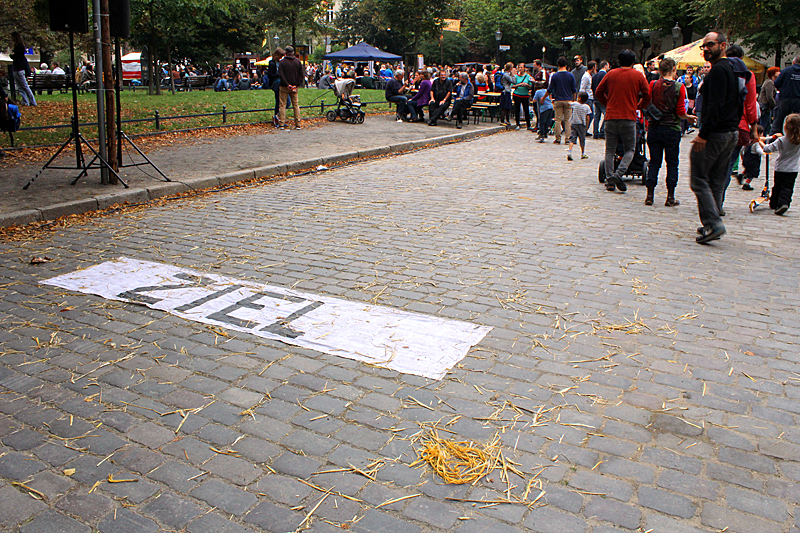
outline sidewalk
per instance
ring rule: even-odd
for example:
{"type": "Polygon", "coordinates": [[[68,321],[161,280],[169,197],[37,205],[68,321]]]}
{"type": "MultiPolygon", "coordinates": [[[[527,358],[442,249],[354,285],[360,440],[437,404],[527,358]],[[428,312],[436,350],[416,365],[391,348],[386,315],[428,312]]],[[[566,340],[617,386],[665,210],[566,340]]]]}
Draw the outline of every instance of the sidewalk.
{"type": "MultiPolygon", "coordinates": [[[[396,124],[393,115],[370,115],[362,125],[323,121],[305,122],[302,131],[277,131],[270,125],[242,128],[261,133],[225,135],[225,130],[212,130],[199,136],[167,134],[154,143],[151,138],[133,140],[138,144],[150,143],[163,145],[146,151],[148,156],[173,182],[165,183],[153,168],[148,166],[122,169],[119,175],[131,186],[127,190],[121,185],[101,185],[99,170],[94,169],[74,186],[69,185],[79,170],[47,170],[26,190],[21,189],[42,167],[46,161],[28,162],[12,155],[0,164],[0,226],[22,224],[105,208],[116,203],[145,201],[194,189],[201,189],[259,177],[267,177],[357,158],[364,158],[399,152],[430,145],[439,145],[506,130],[495,123],[470,124],[459,130],[451,123],[442,122],[438,127],[429,127],[426,123],[396,124]]],[[[75,165],[75,151],[71,144],[53,164],[64,166],[75,165]]],[[[124,163],[143,160],[127,146],[124,158],[124,163]]],[[[47,158],[58,149],[53,148],[47,158]]]]}

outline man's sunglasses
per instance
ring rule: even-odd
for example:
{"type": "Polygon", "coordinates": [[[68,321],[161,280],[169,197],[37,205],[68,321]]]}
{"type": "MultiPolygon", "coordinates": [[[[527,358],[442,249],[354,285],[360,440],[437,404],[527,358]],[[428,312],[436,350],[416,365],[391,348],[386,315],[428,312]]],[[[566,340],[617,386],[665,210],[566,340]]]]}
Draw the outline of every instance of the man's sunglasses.
{"type": "Polygon", "coordinates": [[[701,49],[709,49],[713,48],[714,45],[721,44],[717,41],[710,41],[706,43],[702,43],[700,46],[701,49]]]}

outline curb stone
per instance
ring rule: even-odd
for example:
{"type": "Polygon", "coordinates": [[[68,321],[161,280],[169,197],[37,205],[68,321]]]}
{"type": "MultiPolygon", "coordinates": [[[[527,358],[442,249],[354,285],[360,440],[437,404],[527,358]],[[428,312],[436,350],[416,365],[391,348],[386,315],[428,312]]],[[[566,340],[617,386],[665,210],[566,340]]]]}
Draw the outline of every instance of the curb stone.
{"type": "Polygon", "coordinates": [[[348,152],[311,159],[279,164],[222,174],[217,176],[192,178],[179,181],[158,183],[146,188],[126,189],[116,192],[73,201],[53,204],[37,209],[29,209],[0,214],[0,227],[4,227],[29,224],[35,222],[52,220],[69,215],[86,213],[123,203],[142,203],[195,189],[203,189],[226,185],[257,178],[271,177],[291,172],[297,172],[314,169],[321,165],[329,165],[349,160],[379,157],[416,149],[430,148],[506,131],[504,126],[495,126],[489,128],[447,135],[431,139],[424,139],[371,148],[354,152],[348,152]]]}

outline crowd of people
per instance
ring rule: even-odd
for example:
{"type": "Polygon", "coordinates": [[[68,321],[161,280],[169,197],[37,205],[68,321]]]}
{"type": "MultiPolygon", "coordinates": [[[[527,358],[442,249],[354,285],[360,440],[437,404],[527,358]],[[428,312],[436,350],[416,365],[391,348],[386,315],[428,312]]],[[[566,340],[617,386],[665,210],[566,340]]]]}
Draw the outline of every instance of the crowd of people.
{"type": "MultiPolygon", "coordinates": [[[[332,88],[337,79],[352,78],[365,88],[384,88],[386,101],[396,105],[396,122],[424,122],[435,127],[440,120],[453,121],[461,129],[474,102],[489,101],[487,93],[499,93],[499,122],[511,128],[512,115],[517,131],[523,127],[537,135],[536,140],[543,144],[553,132],[553,144],[567,144],[567,161],[573,161],[573,148],[579,145],[582,159],[586,159],[586,137],[605,141],[604,160],[606,190],[626,192],[625,178],[638,146],[646,144],[650,156],[646,171],[646,205],[653,205],[661,165],[666,165],[666,207],[681,205],[675,194],[679,176],[680,144],[683,136],[700,130],[692,141],[690,183],[697,199],[701,225],[696,242],[706,243],[720,238],[726,231],[723,223],[725,192],[734,177],[744,190],[753,190],[752,181],[759,178],[762,155],[778,153],[770,207],[780,216],[789,209],[796,176],[800,168],[800,55],[786,69],[769,68],[759,91],[753,74],[746,68],[742,47],[727,42],[725,34],[717,30],[706,35],[701,46],[706,62],[696,70],[690,64],[679,77],[675,61],[662,55],[639,65],[633,51],[624,49],[612,63],[600,60],[584,62],[580,55],[573,56],[572,65],[566,57],[558,57],[556,69],[548,69],[537,59],[530,68],[524,64],[431,65],[409,70],[387,64],[377,65],[373,74],[365,64],[342,63],[325,69],[315,63],[302,64],[290,46],[276,49],[267,65],[258,69],[231,65],[207,69],[217,91],[268,89],[275,93],[274,125],[287,130],[286,109],[291,104],[294,112],[294,129],[301,129],[298,89],[304,87],[332,88]]],[[[13,75],[24,105],[37,105],[24,77],[29,71],[20,36],[14,33],[13,75]]],[[[194,67],[176,67],[164,75],[176,81],[200,74],[194,67]]],[[[85,61],[80,71],[80,83],[89,88],[95,79],[91,64],[85,61]]],[[[56,62],[50,67],[43,63],[37,73],[65,73],[56,62]]]]}
{"type": "Polygon", "coordinates": [[[776,152],[774,183],[768,206],[781,216],[790,208],[796,175],[800,168],[800,55],[786,69],[770,68],[760,89],[744,62],[742,47],[728,42],[723,32],[711,32],[701,42],[705,62],[697,71],[689,65],[679,77],[675,60],[661,56],[638,65],[633,50],[623,50],[612,64],[601,60],[585,63],[576,55],[571,66],[565,57],[558,58],[556,72],[545,70],[538,60],[530,70],[524,64],[488,65],[469,69],[432,66],[409,73],[382,67],[381,76],[392,75],[385,88],[387,101],[397,104],[396,122],[425,122],[423,108],[429,107],[428,125],[435,126],[442,117],[454,120],[460,129],[469,106],[486,92],[499,91],[500,122],[510,126],[512,113],[518,130],[523,120],[527,129],[536,133],[538,142],[545,142],[552,130],[555,144],[568,144],[567,159],[572,162],[574,146],[580,145],[582,159],[588,158],[585,150],[587,137],[604,140],[605,187],[609,191],[626,191],[625,178],[638,146],[646,144],[650,159],[645,170],[646,205],[653,205],[660,169],[666,165],[666,207],[681,205],[674,193],[678,182],[681,138],[699,128],[690,152],[690,186],[696,196],[702,226],[697,229],[697,242],[703,244],[719,239],[726,231],[723,222],[725,191],[735,177],[744,190],[752,190],[752,181],[759,177],[761,156],[776,152]]]}

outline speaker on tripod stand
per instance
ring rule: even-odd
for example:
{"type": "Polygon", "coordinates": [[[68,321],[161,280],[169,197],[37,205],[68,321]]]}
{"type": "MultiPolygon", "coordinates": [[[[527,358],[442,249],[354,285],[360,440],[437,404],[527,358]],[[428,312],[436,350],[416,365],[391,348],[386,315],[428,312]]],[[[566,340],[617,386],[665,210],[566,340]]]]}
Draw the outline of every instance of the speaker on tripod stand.
{"type": "Polygon", "coordinates": [[[77,89],[74,44],[74,33],[89,33],[88,12],[88,0],[49,0],[49,24],[52,31],[69,32],[70,64],[71,71],[70,78],[73,107],[72,126],[70,136],[32,179],[22,189],[27,190],[37,177],[47,169],[80,169],[81,173],[70,183],[73,185],[86,174],[96,160],[103,166],[115,175],[127,189],[128,186],[91,145],[80,132],[77,99],[77,89]],[[51,165],[62,151],[73,141],[75,145],[76,162],[74,167],[57,166],[51,165]],[[82,146],[84,146],[95,155],[88,165],[83,157],[82,146]]]}
{"type": "Polygon", "coordinates": [[[117,71],[115,82],[116,110],[117,159],[119,168],[134,167],[150,165],[167,181],[171,181],[136,145],[122,129],[121,116],[121,89],[124,72],[122,67],[120,39],[130,38],[130,0],[109,0],[109,19],[110,35],[114,38],[116,71],[117,71]],[[132,161],[127,165],[123,163],[123,141],[129,144],[145,161],[137,163],[132,161]]]}

